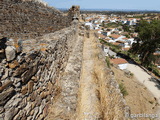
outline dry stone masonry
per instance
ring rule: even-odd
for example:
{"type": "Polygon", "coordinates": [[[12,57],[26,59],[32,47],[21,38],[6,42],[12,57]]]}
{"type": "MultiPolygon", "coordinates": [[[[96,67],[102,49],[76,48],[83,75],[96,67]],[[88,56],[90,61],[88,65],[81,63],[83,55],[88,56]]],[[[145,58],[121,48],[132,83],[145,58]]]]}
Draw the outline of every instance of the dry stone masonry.
{"type": "Polygon", "coordinates": [[[43,34],[54,32],[58,30],[62,29],[69,26],[72,19],[69,19],[70,16],[72,16],[73,15],[64,16],[61,12],[51,7],[49,7],[39,2],[36,2],[32,0],[28,1],[29,0],[22,1],[24,0],[1,0],[0,3],[0,29],[1,27],[0,33],[0,37],[9,37],[28,38],[32,38],[38,36],[45,35],[43,34]]]}
{"type": "Polygon", "coordinates": [[[48,34],[44,36],[40,39],[35,39],[36,43],[33,44],[34,40],[26,40],[21,43],[24,48],[19,54],[16,50],[16,46],[14,46],[15,43],[11,40],[1,39],[1,41],[6,40],[6,44],[14,45],[12,46],[7,46],[1,56],[5,56],[1,60],[0,67],[1,65],[0,74],[0,118],[7,120],[17,120],[28,119],[26,120],[34,119],[32,120],[38,119],[38,120],[43,118],[48,114],[47,110],[51,101],[51,99],[55,96],[58,89],[54,85],[56,81],[60,76],[60,71],[62,72],[67,62],[70,53],[74,44],[74,40],[76,40],[76,30],[74,26],[70,26],[70,27],[54,33],[48,34]]]}
{"type": "MultiPolygon", "coordinates": [[[[84,37],[90,38],[89,32],[85,32],[84,25],[80,26],[78,21],[80,13],[79,6],[74,6],[69,10],[68,15],[63,15],[63,13],[43,3],[30,0],[1,0],[0,3],[0,70],[0,120],[41,120],[46,119],[49,112],[49,108],[54,100],[59,94],[63,96],[61,100],[56,102],[58,106],[55,106],[55,109],[64,108],[64,116],[68,116],[68,114],[76,112],[76,110],[80,76],[81,74],[83,41],[84,37]],[[70,92],[67,88],[71,88],[74,91],[70,92]],[[77,39],[79,34],[81,39],[77,39]],[[71,105],[71,109],[67,108],[71,105]],[[57,83],[61,83],[58,86],[57,83]]],[[[101,97],[105,98],[104,105],[104,110],[106,118],[124,119],[125,104],[122,96],[119,91],[118,85],[114,79],[109,68],[105,68],[106,71],[97,76],[101,81],[99,81],[100,86],[106,85],[106,87],[102,88],[102,92],[101,97]]]]}

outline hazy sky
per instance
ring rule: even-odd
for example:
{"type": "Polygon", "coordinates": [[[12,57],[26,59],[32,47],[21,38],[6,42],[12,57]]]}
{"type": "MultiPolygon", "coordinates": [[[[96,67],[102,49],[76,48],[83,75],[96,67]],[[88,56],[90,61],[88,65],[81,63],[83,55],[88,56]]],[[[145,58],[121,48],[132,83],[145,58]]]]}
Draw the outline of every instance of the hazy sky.
{"type": "Polygon", "coordinates": [[[130,9],[147,10],[160,10],[160,0],[43,0],[46,2],[51,6],[58,8],[69,8],[73,5],[80,5],[81,8],[86,8],[90,9],[99,8],[104,9],[102,8],[107,9],[130,9]]]}

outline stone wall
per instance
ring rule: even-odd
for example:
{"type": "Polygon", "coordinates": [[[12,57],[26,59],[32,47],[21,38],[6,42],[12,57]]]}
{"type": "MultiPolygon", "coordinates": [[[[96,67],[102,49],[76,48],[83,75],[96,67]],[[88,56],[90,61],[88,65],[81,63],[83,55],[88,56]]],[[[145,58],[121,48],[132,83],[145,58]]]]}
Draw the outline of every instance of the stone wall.
{"type": "MultiPolygon", "coordinates": [[[[130,110],[130,108],[128,107],[122,94],[120,90],[119,85],[114,76],[114,72],[108,67],[107,66],[105,55],[102,49],[102,45],[98,39],[97,40],[97,57],[96,61],[97,61],[95,66],[95,70],[96,78],[98,79],[99,83],[99,88],[100,98],[102,106],[103,113],[104,119],[105,120],[124,120],[129,119],[125,117],[129,114],[130,110]]],[[[94,35],[98,38],[97,34],[94,35]]]]}
{"type": "Polygon", "coordinates": [[[60,90],[54,83],[59,80],[59,78],[65,67],[77,37],[77,32],[76,26],[73,25],[69,27],[54,33],[48,34],[42,37],[35,39],[20,41],[18,39],[16,44],[14,39],[7,41],[4,39],[0,40],[3,44],[0,54],[1,58],[0,69],[0,120],[32,120],[37,119],[35,120],[40,120],[46,117],[48,113],[48,108],[51,101],[54,97],[60,90]]]}
{"type": "Polygon", "coordinates": [[[71,20],[73,20],[69,18],[70,16],[71,15],[65,16],[59,11],[52,7],[47,6],[44,4],[40,2],[35,2],[35,0],[1,0],[0,3],[0,29],[1,27],[0,34],[0,38],[5,37],[11,38],[11,37],[15,38],[15,37],[24,39],[31,38],[43,35],[47,33],[55,32],[56,31],[64,28],[70,26],[71,20]]]}

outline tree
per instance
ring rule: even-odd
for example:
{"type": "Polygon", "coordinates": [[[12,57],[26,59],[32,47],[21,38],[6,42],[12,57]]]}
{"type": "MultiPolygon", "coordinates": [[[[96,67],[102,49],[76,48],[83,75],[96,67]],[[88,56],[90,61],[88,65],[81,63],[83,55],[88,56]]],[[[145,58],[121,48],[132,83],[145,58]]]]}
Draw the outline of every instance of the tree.
{"type": "Polygon", "coordinates": [[[130,27],[128,25],[124,24],[125,25],[122,25],[123,30],[126,32],[130,32],[130,27]]]}
{"type": "Polygon", "coordinates": [[[106,22],[102,21],[102,27],[105,27],[105,23],[106,22]]]}
{"type": "Polygon", "coordinates": [[[150,64],[156,60],[156,56],[152,54],[154,53],[154,52],[160,48],[160,21],[158,20],[154,20],[150,22],[143,20],[141,20],[139,25],[136,29],[136,30],[138,33],[138,38],[136,38],[136,43],[134,43],[131,50],[129,51],[135,54],[139,54],[140,56],[140,60],[142,64],[143,65],[148,67],[150,64]]]}

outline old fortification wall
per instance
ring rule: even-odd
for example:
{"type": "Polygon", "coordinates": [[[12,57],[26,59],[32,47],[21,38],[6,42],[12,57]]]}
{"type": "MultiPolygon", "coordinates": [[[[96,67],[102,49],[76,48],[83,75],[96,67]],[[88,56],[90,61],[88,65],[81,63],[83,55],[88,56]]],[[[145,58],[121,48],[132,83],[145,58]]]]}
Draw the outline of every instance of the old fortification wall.
{"type": "Polygon", "coordinates": [[[40,2],[36,2],[36,0],[1,0],[0,3],[0,29],[1,27],[0,34],[0,38],[3,37],[8,37],[8,38],[12,37],[23,38],[31,38],[43,35],[47,33],[55,32],[56,31],[64,28],[70,26],[71,21],[70,16],[72,15],[65,16],[59,11],[52,7],[48,7],[48,6],[40,2]]]}
{"type": "MultiPolygon", "coordinates": [[[[48,108],[51,101],[60,89],[55,86],[55,82],[59,79],[61,73],[64,69],[73,46],[75,41],[77,37],[76,30],[74,25],[54,33],[48,34],[38,39],[34,39],[21,41],[21,49],[15,42],[11,41],[6,42],[3,50],[1,50],[0,77],[0,119],[3,120],[29,120],[33,119],[39,120],[45,117],[48,113],[48,108]]],[[[1,42],[6,40],[2,39],[1,42]]]]}
{"type": "MultiPolygon", "coordinates": [[[[45,5],[41,3],[35,2],[31,0],[1,0],[0,3],[0,38],[7,37],[0,40],[0,120],[40,120],[46,117],[48,113],[48,109],[51,103],[52,99],[59,93],[61,89],[55,85],[60,78],[66,66],[69,57],[77,40],[78,32],[78,26],[76,23],[71,26],[71,21],[74,19],[78,19],[79,14],[79,7],[74,7],[69,10],[68,16],[64,16],[61,12],[45,5]],[[14,38],[8,40],[7,38],[14,38]]],[[[112,73],[109,68],[105,67],[105,63],[103,55],[100,53],[98,53],[99,56],[96,63],[95,68],[95,73],[98,80],[101,104],[104,116],[104,119],[120,120],[124,119],[125,103],[117,84],[112,73]]],[[[77,76],[81,75],[79,70],[77,75],[77,76]]],[[[101,51],[100,48],[96,50],[101,51]]],[[[77,77],[77,81],[80,79],[77,77]]],[[[90,36],[87,34],[88,38],[90,36]]]]}

